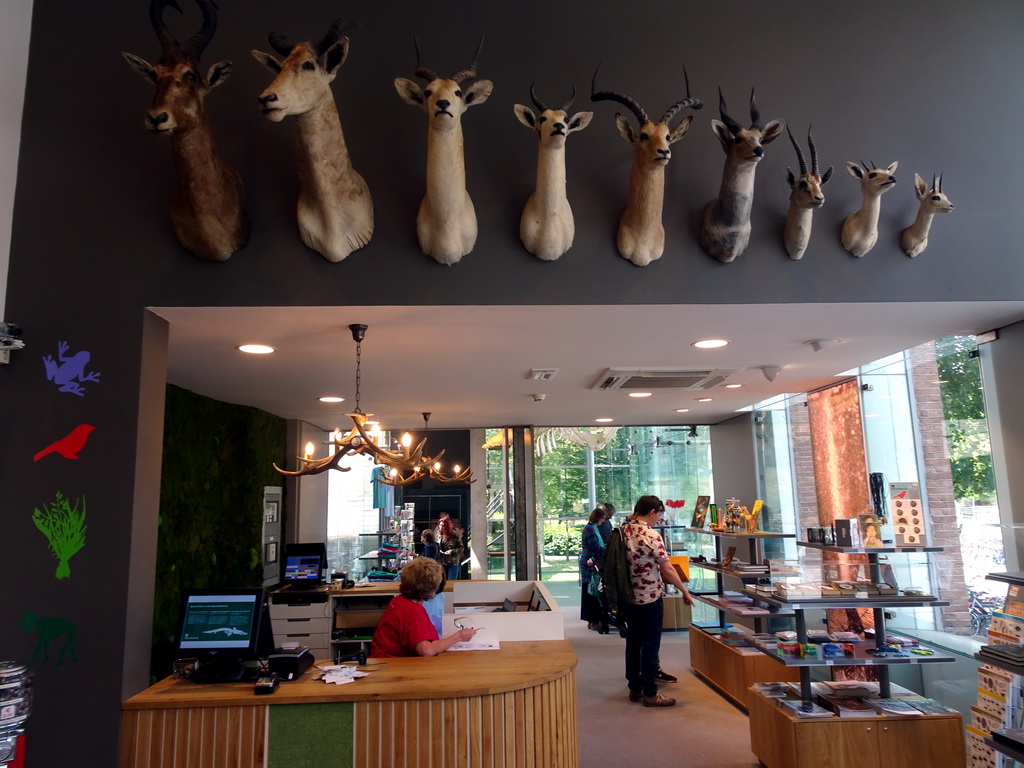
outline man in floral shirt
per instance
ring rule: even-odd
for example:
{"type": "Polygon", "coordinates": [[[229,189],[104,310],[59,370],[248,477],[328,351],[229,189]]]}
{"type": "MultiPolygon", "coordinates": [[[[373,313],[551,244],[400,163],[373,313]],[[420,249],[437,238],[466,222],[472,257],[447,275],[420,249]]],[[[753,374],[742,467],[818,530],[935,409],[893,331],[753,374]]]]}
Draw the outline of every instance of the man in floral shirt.
{"type": "Polygon", "coordinates": [[[660,522],[666,508],[657,496],[648,495],[640,498],[635,505],[633,515],[622,528],[633,591],[633,602],[623,606],[626,623],[626,641],[625,662],[630,701],[642,701],[646,707],[666,707],[675,705],[676,699],[659,694],[656,681],[664,610],[663,599],[665,592],[664,583],[668,582],[681,591],[686,605],[693,605],[692,597],[669,561],[661,535],[651,527],[660,522]]]}

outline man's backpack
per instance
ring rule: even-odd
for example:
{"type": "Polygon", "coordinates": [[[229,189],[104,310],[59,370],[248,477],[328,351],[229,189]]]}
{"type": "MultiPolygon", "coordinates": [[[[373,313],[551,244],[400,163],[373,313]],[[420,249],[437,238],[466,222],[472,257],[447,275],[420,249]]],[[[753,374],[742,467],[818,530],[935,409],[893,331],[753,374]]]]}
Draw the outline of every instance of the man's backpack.
{"type": "Polygon", "coordinates": [[[633,591],[625,543],[622,537],[622,527],[616,527],[612,532],[609,538],[600,568],[600,573],[609,607],[614,611],[619,611],[622,605],[633,603],[633,591]]]}

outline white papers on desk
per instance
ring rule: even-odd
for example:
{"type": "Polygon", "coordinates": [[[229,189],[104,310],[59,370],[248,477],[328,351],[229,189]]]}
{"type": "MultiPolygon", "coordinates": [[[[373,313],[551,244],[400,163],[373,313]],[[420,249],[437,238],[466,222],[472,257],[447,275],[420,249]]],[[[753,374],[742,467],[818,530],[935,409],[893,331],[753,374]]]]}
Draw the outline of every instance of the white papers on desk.
{"type": "Polygon", "coordinates": [[[325,683],[330,684],[342,685],[354,682],[357,678],[364,677],[369,673],[361,671],[354,667],[343,665],[328,665],[321,668],[323,673],[321,678],[325,683]]]}
{"type": "Polygon", "coordinates": [[[482,639],[478,634],[473,640],[466,642],[460,642],[453,645],[447,650],[451,651],[491,650],[499,650],[499,643],[496,639],[492,640],[482,639]]]}
{"type": "Polygon", "coordinates": [[[499,643],[498,639],[494,633],[489,631],[484,628],[480,628],[471,640],[457,643],[451,646],[448,651],[495,650],[499,649],[499,643]]]}

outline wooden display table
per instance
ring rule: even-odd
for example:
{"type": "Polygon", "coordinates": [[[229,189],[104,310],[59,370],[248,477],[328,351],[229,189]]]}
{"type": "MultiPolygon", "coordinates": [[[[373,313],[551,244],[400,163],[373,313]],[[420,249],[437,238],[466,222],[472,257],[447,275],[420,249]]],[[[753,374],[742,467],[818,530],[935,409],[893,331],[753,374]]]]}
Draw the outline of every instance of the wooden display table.
{"type": "Polygon", "coordinates": [[[691,667],[698,676],[744,710],[749,707],[749,687],[756,682],[799,681],[799,670],[781,667],[771,658],[760,652],[756,654],[743,654],[693,625],[689,633],[691,667]]]}
{"type": "Polygon", "coordinates": [[[578,657],[568,640],[525,642],[502,642],[499,651],[446,652],[438,656],[385,659],[387,666],[351,684],[336,686],[313,680],[315,667],[298,681],[282,683],[274,694],[255,696],[252,684],[202,685],[168,678],[122,703],[120,768],[296,768],[296,754],[310,756],[318,766],[369,768],[476,768],[480,766],[578,768],[578,751],[575,670],[578,657]],[[307,725],[316,736],[317,745],[311,745],[307,725]]]}
{"type": "Polygon", "coordinates": [[[905,768],[909,766],[941,766],[945,768],[964,768],[966,763],[962,721],[960,715],[923,715],[907,717],[884,716],[856,718],[801,718],[784,711],[774,699],[770,699],[751,689],[748,694],[752,751],[766,768],[863,768],[870,765],[879,768],[905,768]]]}

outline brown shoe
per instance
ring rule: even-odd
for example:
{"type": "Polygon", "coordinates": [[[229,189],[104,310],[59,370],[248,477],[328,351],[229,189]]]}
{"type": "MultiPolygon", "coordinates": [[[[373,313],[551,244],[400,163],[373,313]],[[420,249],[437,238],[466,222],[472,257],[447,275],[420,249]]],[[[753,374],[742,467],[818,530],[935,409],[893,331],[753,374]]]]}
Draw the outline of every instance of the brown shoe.
{"type": "Polygon", "coordinates": [[[676,700],[673,698],[665,696],[658,692],[655,696],[651,697],[644,696],[642,700],[645,707],[668,707],[676,705],[676,700]]]}
{"type": "Polygon", "coordinates": [[[640,702],[644,697],[640,691],[635,691],[629,690],[629,700],[632,702],[640,702]]]}

